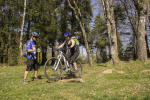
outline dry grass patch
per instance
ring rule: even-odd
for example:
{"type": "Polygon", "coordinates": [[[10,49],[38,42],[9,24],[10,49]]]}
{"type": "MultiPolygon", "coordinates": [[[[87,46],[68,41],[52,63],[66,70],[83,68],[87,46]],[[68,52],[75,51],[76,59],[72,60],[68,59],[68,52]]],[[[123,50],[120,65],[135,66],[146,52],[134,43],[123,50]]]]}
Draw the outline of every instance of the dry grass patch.
{"type": "Polygon", "coordinates": [[[102,72],[104,74],[111,74],[112,73],[112,69],[108,69],[102,72]]]}

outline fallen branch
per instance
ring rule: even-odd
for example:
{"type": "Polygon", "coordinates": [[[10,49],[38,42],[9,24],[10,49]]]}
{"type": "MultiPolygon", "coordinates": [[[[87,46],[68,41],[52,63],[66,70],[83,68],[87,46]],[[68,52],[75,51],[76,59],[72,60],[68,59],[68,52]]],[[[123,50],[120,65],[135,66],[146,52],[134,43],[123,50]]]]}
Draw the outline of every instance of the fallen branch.
{"type": "Polygon", "coordinates": [[[64,83],[71,82],[78,82],[83,83],[84,81],[80,78],[74,78],[70,79],[66,79],[60,80],[58,82],[64,83]]]}

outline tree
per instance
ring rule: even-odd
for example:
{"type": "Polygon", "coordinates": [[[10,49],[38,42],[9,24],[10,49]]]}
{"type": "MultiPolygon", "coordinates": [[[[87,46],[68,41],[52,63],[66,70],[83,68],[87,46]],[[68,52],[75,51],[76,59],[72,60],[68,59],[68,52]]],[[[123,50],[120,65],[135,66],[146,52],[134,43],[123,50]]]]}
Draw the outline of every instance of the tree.
{"type": "Polygon", "coordinates": [[[1,13],[0,20],[0,40],[1,44],[0,48],[0,52],[2,52],[1,57],[1,62],[4,63],[8,63],[10,65],[14,65],[18,64],[18,53],[19,47],[18,45],[19,41],[18,43],[19,38],[18,33],[18,29],[20,26],[20,12],[22,12],[22,10],[20,9],[22,6],[22,2],[20,1],[16,1],[8,0],[6,1],[1,1],[0,4],[0,15],[1,13]]]}
{"type": "Polygon", "coordinates": [[[137,58],[141,60],[142,61],[146,61],[147,59],[147,55],[146,40],[146,23],[147,17],[146,17],[148,10],[147,12],[148,0],[143,1],[139,0],[120,0],[123,4],[126,12],[127,14],[128,19],[130,22],[131,27],[133,32],[134,40],[134,44],[135,58],[137,58]]]}
{"type": "Polygon", "coordinates": [[[109,39],[110,48],[111,56],[113,63],[113,64],[117,64],[119,60],[118,55],[118,51],[117,38],[116,27],[114,15],[114,7],[113,3],[114,5],[114,0],[102,0],[102,2],[104,10],[105,17],[107,24],[108,33],[109,39]]]}
{"type": "Polygon", "coordinates": [[[99,14],[98,14],[95,19],[94,23],[94,27],[93,28],[89,39],[90,39],[91,42],[92,40],[93,48],[98,50],[96,50],[96,55],[97,63],[104,62],[108,61],[108,56],[110,55],[107,55],[105,51],[106,51],[106,46],[109,46],[108,39],[108,35],[106,22],[103,17],[104,16],[102,16],[99,14]]]}
{"type": "Polygon", "coordinates": [[[24,25],[26,12],[26,0],[24,0],[24,10],[23,15],[21,28],[20,41],[19,49],[20,51],[20,58],[23,54],[22,53],[22,46],[23,42],[22,44],[23,35],[24,25]]]}
{"type": "Polygon", "coordinates": [[[137,13],[137,18],[138,18],[136,22],[137,22],[137,46],[138,50],[137,48],[138,59],[143,60],[141,61],[146,61],[147,59],[147,55],[146,40],[145,41],[146,33],[146,22],[147,8],[146,2],[145,1],[147,0],[143,1],[139,0],[134,0],[134,5],[136,9],[137,13]]]}

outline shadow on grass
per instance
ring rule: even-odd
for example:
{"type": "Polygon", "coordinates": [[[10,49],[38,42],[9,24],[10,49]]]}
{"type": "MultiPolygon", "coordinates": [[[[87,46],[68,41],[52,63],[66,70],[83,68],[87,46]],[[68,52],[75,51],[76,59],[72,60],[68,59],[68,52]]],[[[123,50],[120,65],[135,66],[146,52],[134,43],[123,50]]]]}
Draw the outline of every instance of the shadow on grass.
{"type": "MultiPolygon", "coordinates": [[[[40,75],[38,75],[38,79],[40,80],[43,79],[44,76],[40,75]]],[[[32,81],[34,81],[35,77],[32,77],[32,81]]]]}
{"type": "Polygon", "coordinates": [[[64,82],[62,83],[66,82],[69,82],[76,83],[74,82],[78,83],[82,83],[84,81],[79,77],[78,77],[74,74],[64,74],[61,78],[57,80],[52,80],[54,81],[50,80],[45,81],[48,83],[59,82],[64,82]]]}
{"type": "Polygon", "coordinates": [[[61,77],[61,80],[66,79],[78,78],[78,76],[77,78],[75,74],[65,74],[64,77],[61,77]]]}
{"type": "Polygon", "coordinates": [[[106,67],[108,66],[102,64],[98,64],[97,66],[106,67]]]}

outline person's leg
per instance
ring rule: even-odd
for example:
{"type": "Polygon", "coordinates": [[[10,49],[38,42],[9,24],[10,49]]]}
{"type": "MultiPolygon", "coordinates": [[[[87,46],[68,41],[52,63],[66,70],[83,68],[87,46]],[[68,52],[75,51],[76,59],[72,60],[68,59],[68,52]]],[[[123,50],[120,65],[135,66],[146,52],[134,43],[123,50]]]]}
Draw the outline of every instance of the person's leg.
{"type": "Polygon", "coordinates": [[[76,51],[71,58],[71,60],[76,71],[77,71],[78,67],[77,66],[76,60],[79,55],[78,51],[77,53],[76,51]]]}
{"type": "Polygon", "coordinates": [[[34,71],[34,77],[37,78],[38,78],[38,71],[34,71]]]}
{"type": "Polygon", "coordinates": [[[75,70],[77,70],[78,69],[77,64],[78,63],[74,62],[73,63],[75,70]]]}
{"type": "Polygon", "coordinates": [[[30,64],[32,64],[31,60],[28,59],[27,62],[27,68],[24,74],[24,82],[28,82],[27,79],[29,71],[33,70],[32,69],[32,65],[30,64]]]}
{"type": "Polygon", "coordinates": [[[73,65],[76,73],[78,70],[78,69],[77,65],[76,60],[79,55],[79,47],[74,47],[76,48],[71,49],[71,62],[73,65]]]}
{"type": "Polygon", "coordinates": [[[27,78],[29,71],[25,71],[24,76],[24,80],[27,80],[27,78]]]}
{"type": "Polygon", "coordinates": [[[36,60],[34,62],[34,80],[37,80],[38,78],[38,70],[39,66],[36,60]]]}
{"type": "Polygon", "coordinates": [[[27,77],[28,77],[29,72],[31,69],[28,65],[27,68],[24,74],[24,83],[28,83],[27,77]]]}

